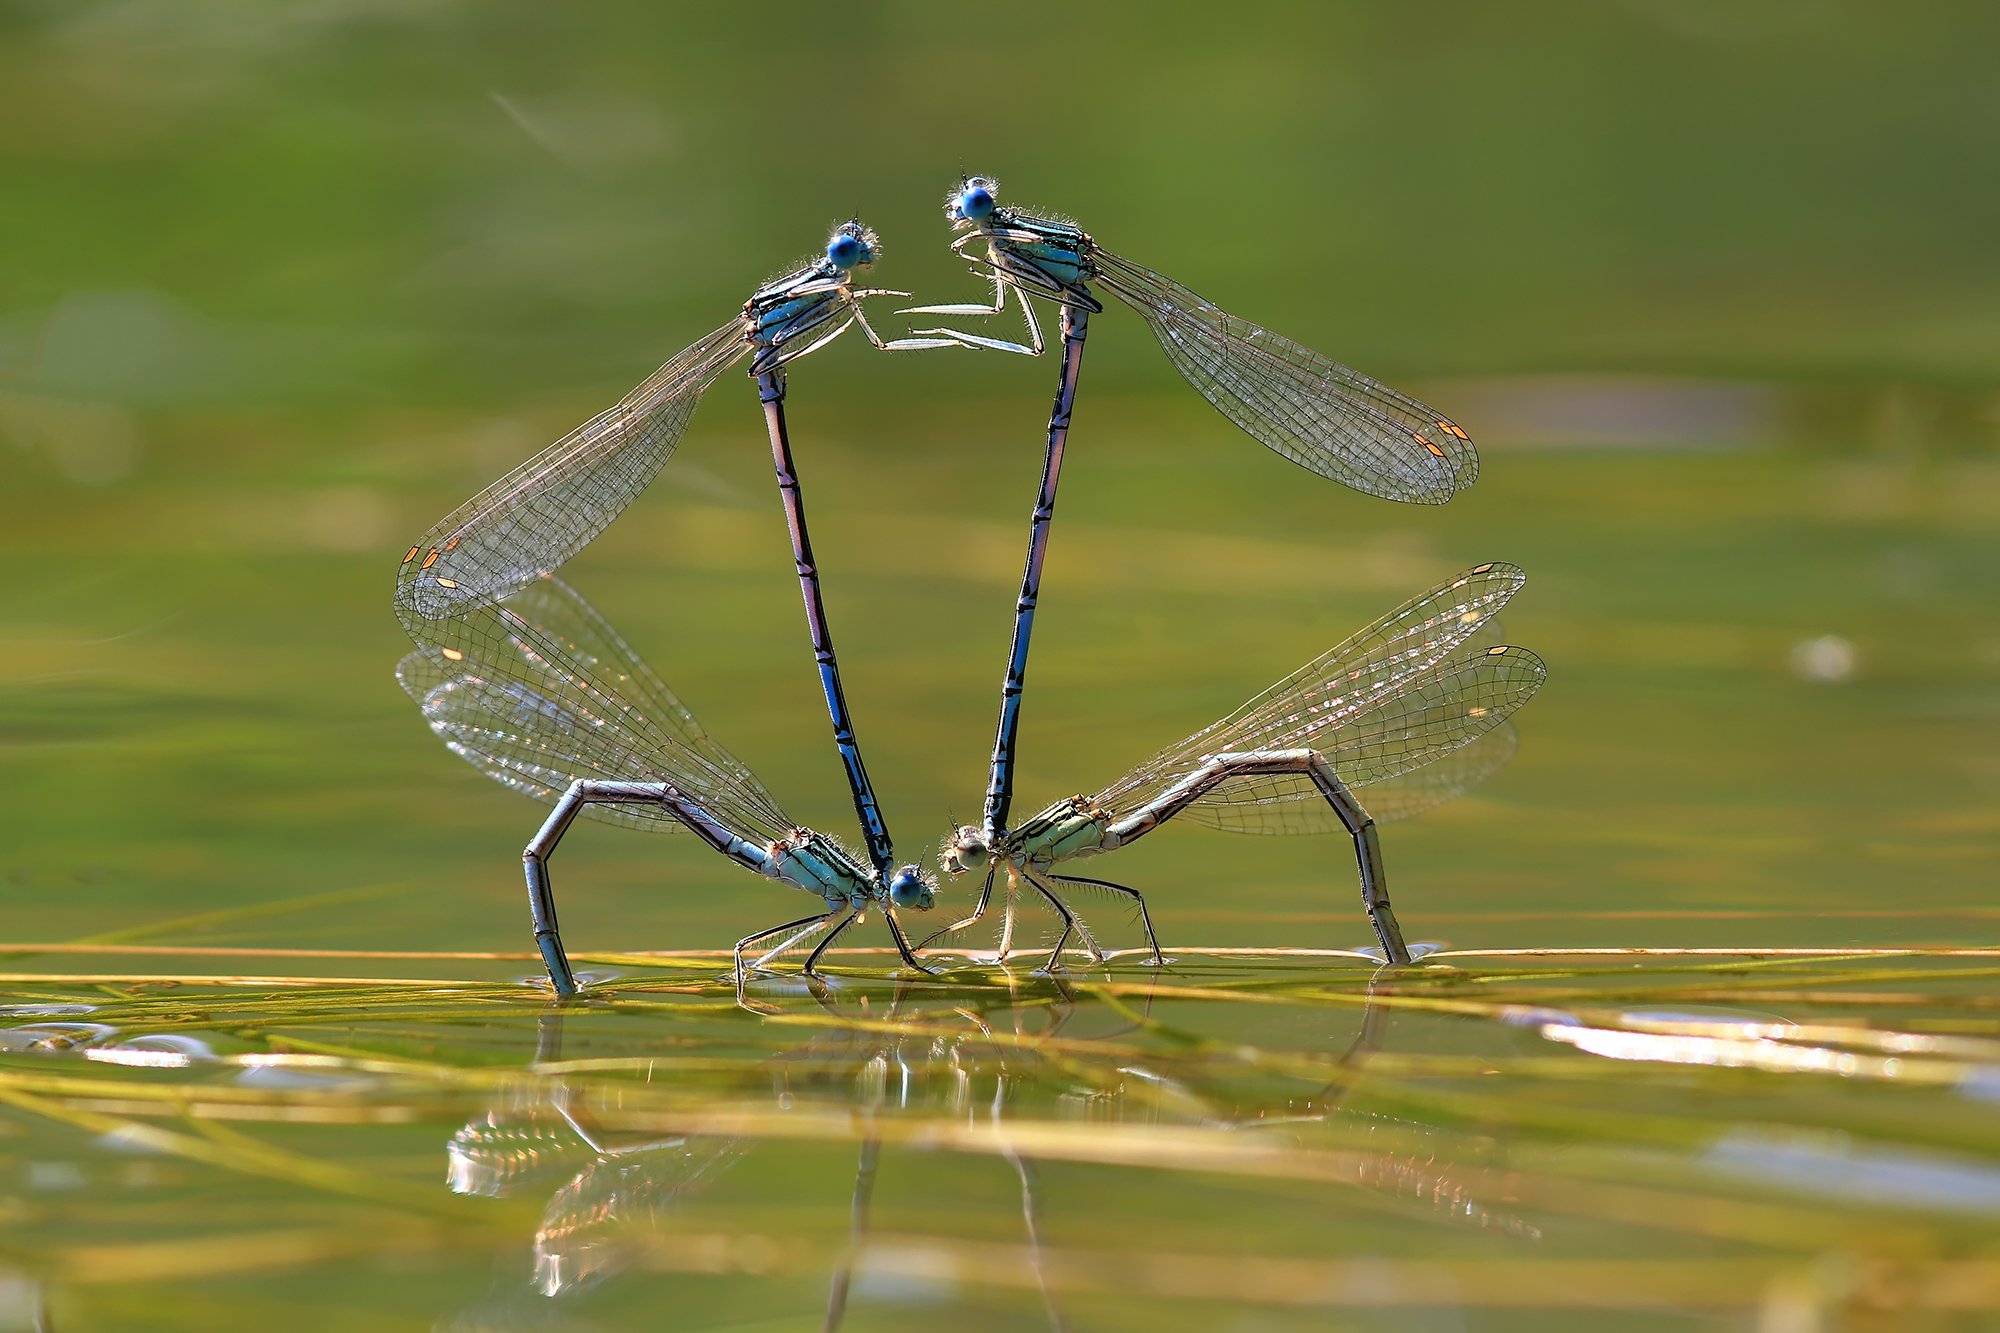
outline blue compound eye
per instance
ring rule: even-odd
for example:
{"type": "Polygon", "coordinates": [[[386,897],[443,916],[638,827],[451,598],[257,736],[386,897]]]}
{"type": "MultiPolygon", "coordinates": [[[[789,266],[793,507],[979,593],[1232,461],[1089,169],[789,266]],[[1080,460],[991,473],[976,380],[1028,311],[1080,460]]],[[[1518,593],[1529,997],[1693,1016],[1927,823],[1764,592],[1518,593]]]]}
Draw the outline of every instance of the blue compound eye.
{"type": "Polygon", "coordinates": [[[871,259],[869,248],[861,238],[850,233],[842,232],[834,237],[828,244],[826,253],[830,262],[842,270],[849,270],[871,259]]]}
{"type": "Polygon", "coordinates": [[[985,182],[976,182],[968,185],[962,192],[958,201],[958,210],[965,219],[975,222],[983,221],[993,213],[996,203],[992,189],[985,182]]]}
{"type": "Polygon", "coordinates": [[[932,891],[923,881],[914,866],[906,866],[897,872],[890,882],[889,895],[892,902],[898,908],[918,908],[930,906],[932,891]]]}

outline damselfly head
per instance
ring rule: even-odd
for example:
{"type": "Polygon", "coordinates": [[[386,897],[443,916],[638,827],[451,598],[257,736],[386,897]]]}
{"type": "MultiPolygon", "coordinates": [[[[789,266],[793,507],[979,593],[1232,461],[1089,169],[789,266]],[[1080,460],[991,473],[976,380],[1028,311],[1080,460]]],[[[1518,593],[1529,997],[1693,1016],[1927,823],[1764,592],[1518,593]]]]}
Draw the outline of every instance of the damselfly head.
{"type": "Polygon", "coordinates": [[[926,879],[918,865],[910,864],[899,868],[889,882],[888,893],[891,904],[900,909],[926,911],[933,907],[936,887],[926,879]]]}
{"type": "Polygon", "coordinates": [[[828,242],[826,252],[828,261],[844,272],[872,264],[880,255],[880,244],[875,234],[856,219],[840,225],[828,242]]]}
{"type": "Polygon", "coordinates": [[[944,870],[951,875],[961,875],[984,867],[991,855],[991,846],[982,830],[972,826],[961,826],[946,841],[940,851],[940,861],[944,870]]]}
{"type": "Polygon", "coordinates": [[[972,177],[964,180],[947,198],[946,209],[948,220],[955,224],[977,225],[991,216],[997,205],[998,182],[986,177],[972,177]]]}

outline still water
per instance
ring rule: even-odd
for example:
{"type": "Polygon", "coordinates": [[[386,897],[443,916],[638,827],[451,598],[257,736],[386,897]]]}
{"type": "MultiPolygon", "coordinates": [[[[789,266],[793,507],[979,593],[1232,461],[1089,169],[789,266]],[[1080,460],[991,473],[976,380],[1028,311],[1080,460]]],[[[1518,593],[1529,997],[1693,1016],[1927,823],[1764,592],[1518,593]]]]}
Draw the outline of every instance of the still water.
{"type": "MultiPolygon", "coordinates": [[[[2000,823],[2000,271],[1993,266],[1988,12],[1520,6],[1489,12],[1247,4],[1223,35],[1205,7],[1163,5],[1145,30],[1076,6],[1066,36],[1105,58],[1091,76],[981,10],[899,5],[796,28],[744,7],[617,6],[571,21],[540,5],[247,4],[24,6],[0,27],[1,247],[12,262],[0,316],[0,1212],[0,1329],[1471,1329],[1955,1330],[2000,1327],[2000,1016],[1993,1007],[2000,823]],[[1512,763],[1467,798],[1382,831],[1391,889],[1407,935],[1443,948],[1423,969],[1377,976],[1345,842],[1165,828],[1116,859],[1149,900],[1172,967],[1074,965],[1062,981],[981,964],[904,982],[880,952],[841,952],[824,989],[775,978],[736,998],[716,950],[805,906],[682,839],[583,824],[555,865],[567,943],[600,984],[563,1009],[536,987],[518,852],[543,815],[444,752],[396,685],[395,562],[439,515],[625,391],[859,210],[888,246],[869,282],[969,301],[936,204],[958,166],[1001,174],[1011,201],[1077,214],[1107,245],[1446,409],[1480,441],[1480,482],[1441,510],[1389,506],[1314,480],[1238,435],[1185,388],[1135,320],[1094,321],[1024,704],[1019,808],[1098,788],[1415,593],[1483,559],[1526,568],[1505,632],[1551,665],[1512,763]],[[813,126],[770,72],[819,71],[813,126]],[[1009,105],[1067,114],[971,114],[1005,72],[1009,105]]],[[[978,810],[1053,365],[961,350],[889,358],[847,338],[796,367],[788,407],[849,696],[898,850],[916,859],[978,810]]],[[[753,389],[733,374],[713,389],[661,480],[565,573],[799,820],[845,836],[852,822],[812,675],[753,389]]],[[[1099,937],[1131,951],[1138,930],[1105,911],[1099,937]]]]}
{"type": "MultiPolygon", "coordinates": [[[[1056,983],[1017,965],[898,985],[882,953],[844,953],[825,992],[770,980],[737,1004],[719,956],[639,958],[618,950],[717,949],[800,903],[683,840],[584,823],[556,866],[567,940],[598,994],[567,1010],[539,998],[516,856],[541,809],[483,780],[439,747],[388,674],[400,648],[385,602],[400,533],[430,520],[493,451],[486,419],[381,424],[431,479],[257,498],[201,488],[106,518],[45,586],[12,594],[30,680],[8,694],[18,828],[0,1069],[6,1279],[0,1327],[618,1328],[906,1327],[1227,1328],[1982,1328],[2000,1306],[1999,1020],[1990,1011],[1998,616],[1981,590],[2000,507],[1995,465],[1892,443],[1810,458],[1782,437],[1577,451],[1502,442],[1448,540],[1379,507],[1279,484],[1167,400],[1098,401],[1100,454],[1081,452],[1058,541],[1024,743],[1026,802],[1093,787],[1466,559],[1506,554],[1531,570],[1506,625],[1554,664],[1513,763],[1473,795],[1383,833],[1392,886],[1409,937],[1454,949],[1411,976],[1374,979],[1344,839],[1250,838],[1172,826],[1119,856],[1121,877],[1146,889],[1174,965],[1158,975],[1129,954],[1056,983]],[[1646,947],[1720,954],[1493,953],[1646,947]]],[[[914,421],[895,467],[863,420],[811,402],[803,371],[794,412],[829,499],[821,544],[855,704],[893,828],[917,847],[976,805],[1019,533],[914,421]]],[[[845,813],[753,453],[755,408],[725,383],[659,488],[571,572],[799,818],[841,830],[845,813]]],[[[828,376],[866,363],[837,348],[807,367],[828,376]]],[[[1138,930],[1104,914],[1106,945],[1136,949],[1138,930]]],[[[970,454],[1005,454],[1009,432],[981,427],[970,454]]]]}
{"type": "MultiPolygon", "coordinates": [[[[818,994],[774,982],[749,1014],[715,983],[716,957],[666,958],[586,1004],[546,1005],[512,984],[408,976],[187,982],[169,972],[227,970],[214,953],[98,955],[63,984],[8,983],[6,1196],[13,1235],[4,1313],[14,1327],[759,1328],[1594,1328],[1983,1328],[2000,1295],[1991,1245],[2000,1210],[1992,1121],[2000,1086],[2000,1023],[1989,1004],[1997,952],[1943,956],[1590,958],[1441,955],[1417,978],[1375,982],[1357,961],[1188,953],[1164,976],[1040,979],[983,972],[907,988],[842,974],[818,994]]],[[[438,958],[430,970],[492,971],[438,958]]]]}

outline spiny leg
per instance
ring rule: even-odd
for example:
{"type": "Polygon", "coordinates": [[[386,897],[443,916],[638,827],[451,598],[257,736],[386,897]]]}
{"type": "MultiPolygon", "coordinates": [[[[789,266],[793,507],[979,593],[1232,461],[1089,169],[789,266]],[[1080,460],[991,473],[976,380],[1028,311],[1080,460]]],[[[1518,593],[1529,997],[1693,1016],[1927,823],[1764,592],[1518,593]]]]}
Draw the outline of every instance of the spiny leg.
{"type": "Polygon", "coordinates": [[[1050,876],[1059,883],[1086,885],[1113,891],[1130,897],[1137,905],[1147,942],[1153,953],[1152,965],[1163,966],[1168,962],[1164,955],[1151,922],[1147,904],[1142,894],[1135,888],[1109,881],[1087,877],[1055,875],[1050,876]]]}
{"type": "Polygon", "coordinates": [[[907,347],[953,345],[1035,356],[1041,355],[1044,349],[1039,345],[1031,346],[969,333],[960,330],[941,328],[913,330],[913,338],[898,341],[892,349],[899,350],[907,347]]]}
{"type": "Polygon", "coordinates": [[[872,345],[881,350],[916,350],[960,346],[965,344],[956,337],[905,337],[886,342],[873,328],[866,317],[859,298],[878,295],[896,295],[905,296],[909,294],[884,290],[849,292],[848,299],[853,321],[862,331],[872,345]]]}
{"type": "MultiPolygon", "coordinates": [[[[1003,314],[1009,297],[1009,287],[1003,275],[995,269],[990,275],[996,291],[991,305],[983,303],[968,303],[928,305],[898,309],[897,314],[914,314],[919,313],[949,315],[982,316],[988,317],[1003,314]]],[[[976,265],[972,271],[974,277],[982,276],[976,265]]]]}
{"type": "MultiPolygon", "coordinates": [[[[749,1012],[766,1015],[782,1012],[777,1006],[753,1003],[749,1000],[747,990],[750,972],[763,970],[770,961],[796,946],[803,940],[824,926],[845,908],[851,912],[851,906],[843,903],[829,903],[827,912],[820,916],[805,918],[756,934],[738,942],[734,975],[735,1001],[739,1007],[749,1012]],[[789,931],[793,932],[753,961],[748,968],[744,967],[742,952],[747,945],[789,931]]],[[[802,974],[817,999],[823,984],[815,974],[808,971],[802,974]]],[[[836,932],[845,925],[844,921],[835,926],[836,932]]]]}
{"type": "Polygon", "coordinates": [[[879,342],[875,344],[882,350],[919,350],[966,345],[961,339],[938,337],[905,337],[892,340],[879,342]]]}
{"type": "MultiPolygon", "coordinates": [[[[1080,931],[1080,923],[1074,913],[1053,890],[1032,873],[1024,872],[1027,881],[1052,904],[1064,922],[1064,928],[1044,965],[1044,970],[1054,973],[1063,969],[1061,954],[1071,935],[1080,931]]],[[[1101,953],[1097,953],[1096,960],[1101,962],[1101,953]]]]}
{"type": "Polygon", "coordinates": [[[900,957],[905,965],[925,975],[934,975],[933,970],[917,959],[901,926],[893,907],[885,904],[883,908],[883,914],[900,957]]]}
{"type": "MultiPolygon", "coordinates": [[[[1105,960],[1104,952],[1088,923],[1077,909],[1070,907],[1071,922],[1091,961],[1101,965],[1105,960]]],[[[1046,897],[1054,893],[1053,881],[1057,876],[1036,876],[1024,869],[1023,873],[1033,879],[1046,897]]]]}
{"type": "Polygon", "coordinates": [[[1020,885],[1019,875],[1014,867],[1010,865],[1007,872],[1007,886],[1003,910],[1002,928],[996,951],[996,961],[1003,967],[1012,953],[1011,942],[1016,924],[1020,885]]]}
{"type": "Polygon", "coordinates": [[[1364,906],[1390,965],[1408,965],[1412,960],[1389,900],[1375,824],[1323,756],[1309,748],[1287,749],[1217,754],[1162,794],[1112,825],[1105,833],[1105,850],[1129,844],[1191,805],[1215,787],[1232,778],[1269,774],[1304,774],[1318,789],[1354,840],[1364,906]]]}
{"type": "Polygon", "coordinates": [[[997,269],[993,273],[996,295],[992,307],[973,304],[916,307],[898,311],[905,314],[924,313],[955,315],[992,316],[1003,313],[1010,294],[1020,303],[1028,333],[1028,344],[1022,344],[948,328],[913,329],[911,334],[944,338],[967,346],[1038,357],[1045,351],[1045,343],[1031,301],[997,269]]]}
{"type": "Polygon", "coordinates": [[[739,986],[749,970],[761,970],[769,959],[792,947],[808,934],[832,920],[839,912],[852,909],[845,903],[828,902],[823,913],[805,917],[754,933],[738,941],[733,950],[734,967],[739,986]],[[746,968],[745,953],[752,946],[768,938],[797,931],[775,948],[761,956],[746,968]]]}
{"type": "Polygon", "coordinates": [[[994,881],[1000,867],[997,861],[990,866],[979,896],[970,914],[958,921],[936,930],[919,943],[916,948],[919,953],[939,939],[975,924],[981,919],[987,908],[991,897],[994,881]]]}
{"type": "Polygon", "coordinates": [[[842,933],[860,919],[861,912],[851,909],[845,917],[837,923],[810,953],[802,969],[802,974],[808,977],[818,976],[816,969],[819,959],[842,933]]]}

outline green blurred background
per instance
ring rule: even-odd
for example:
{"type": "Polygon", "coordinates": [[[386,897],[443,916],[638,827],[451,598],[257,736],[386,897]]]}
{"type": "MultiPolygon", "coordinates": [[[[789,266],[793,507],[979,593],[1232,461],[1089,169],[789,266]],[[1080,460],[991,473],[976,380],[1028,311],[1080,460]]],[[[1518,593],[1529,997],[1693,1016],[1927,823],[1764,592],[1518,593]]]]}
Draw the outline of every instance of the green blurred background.
{"type": "MultiPolygon", "coordinates": [[[[1234,432],[1175,377],[1139,321],[1116,309],[1094,326],[1025,711],[1022,805],[1098,786],[1436,579],[1483,558],[1519,561],[1533,576],[1507,624],[1553,666],[1514,764],[1478,794],[1384,837],[1406,928],[1464,945],[1989,940],[2000,791],[2000,177],[1992,6],[1843,4],[1163,5],[1131,7],[540,5],[407,0],[43,3],[0,10],[0,543],[0,863],[10,940],[59,940],[177,923],[177,940],[318,946],[525,947],[517,849],[542,815],[446,754],[393,683],[392,572],[407,543],[459,500],[608,403],[857,212],[885,237],[874,280],[938,301],[974,299],[938,209],[960,168],[998,176],[1009,200],[1078,217],[1103,243],[1303,342],[1437,402],[1482,443],[1484,478],[1445,510],[1393,507],[1314,480],[1234,432]]],[[[850,695],[892,828],[912,856],[977,807],[1054,364],[959,351],[886,358],[850,337],[795,369],[792,419],[850,695]]],[[[714,390],[662,480],[568,572],[798,818],[845,834],[851,823],[808,657],[753,392],[732,375],[714,390]]],[[[1353,945],[1366,938],[1342,847],[1174,829],[1118,858],[1173,942],[1353,945]]],[[[592,827],[568,842],[558,872],[571,947],[713,947],[799,907],[693,844],[592,827]]]]}

